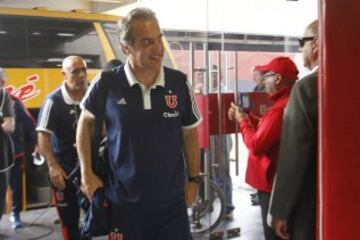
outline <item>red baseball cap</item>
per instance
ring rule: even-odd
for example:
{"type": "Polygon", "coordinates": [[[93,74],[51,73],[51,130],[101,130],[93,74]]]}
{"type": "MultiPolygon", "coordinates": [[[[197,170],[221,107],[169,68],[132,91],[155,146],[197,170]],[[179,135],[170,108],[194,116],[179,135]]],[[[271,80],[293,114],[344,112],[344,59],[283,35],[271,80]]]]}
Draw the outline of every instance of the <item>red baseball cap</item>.
{"type": "Polygon", "coordinates": [[[286,78],[290,80],[294,80],[294,81],[298,79],[298,76],[297,76],[299,72],[295,64],[290,58],[286,57],[277,57],[273,59],[268,63],[269,64],[254,67],[256,70],[262,72],[267,72],[271,71],[279,74],[285,78],[286,78]]]}
{"type": "Polygon", "coordinates": [[[261,66],[260,65],[256,65],[253,70],[255,71],[262,72],[259,68],[261,68],[261,66]]]}

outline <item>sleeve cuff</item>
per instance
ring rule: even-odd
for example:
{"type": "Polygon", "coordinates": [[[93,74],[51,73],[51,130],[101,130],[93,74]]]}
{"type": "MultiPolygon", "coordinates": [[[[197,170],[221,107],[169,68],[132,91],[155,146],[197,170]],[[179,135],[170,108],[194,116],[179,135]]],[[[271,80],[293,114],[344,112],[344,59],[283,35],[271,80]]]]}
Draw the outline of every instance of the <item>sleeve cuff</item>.
{"type": "Polygon", "coordinates": [[[51,134],[54,132],[50,130],[42,127],[37,127],[36,130],[38,132],[45,132],[51,134]]]}
{"type": "Polygon", "coordinates": [[[86,115],[92,118],[95,119],[95,115],[84,106],[83,103],[80,103],[80,107],[83,113],[84,112],[86,114],[88,114],[86,115]]]}
{"type": "Polygon", "coordinates": [[[193,124],[185,126],[182,126],[183,129],[190,129],[198,127],[202,122],[203,120],[202,116],[199,120],[198,118],[198,121],[193,124]]]}

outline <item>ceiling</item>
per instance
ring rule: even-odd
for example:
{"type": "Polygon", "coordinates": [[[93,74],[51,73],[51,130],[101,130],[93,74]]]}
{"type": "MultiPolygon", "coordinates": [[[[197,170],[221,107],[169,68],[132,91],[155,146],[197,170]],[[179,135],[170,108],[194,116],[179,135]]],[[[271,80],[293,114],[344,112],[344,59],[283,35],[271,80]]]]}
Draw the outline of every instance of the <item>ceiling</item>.
{"type": "Polygon", "coordinates": [[[58,10],[69,11],[75,9],[81,9],[88,10],[94,12],[101,12],[133,3],[137,2],[137,0],[62,0],[60,5],[59,1],[47,0],[33,0],[29,1],[19,0],[0,0],[0,7],[24,8],[43,7],[58,10]]]}
{"type": "Polygon", "coordinates": [[[213,31],[233,33],[259,34],[264,35],[295,36],[301,36],[305,27],[318,16],[318,2],[313,0],[290,1],[280,0],[176,0],[141,0],[106,12],[115,15],[124,16],[131,10],[136,7],[147,7],[155,11],[163,29],[185,30],[198,31],[213,31]]]}

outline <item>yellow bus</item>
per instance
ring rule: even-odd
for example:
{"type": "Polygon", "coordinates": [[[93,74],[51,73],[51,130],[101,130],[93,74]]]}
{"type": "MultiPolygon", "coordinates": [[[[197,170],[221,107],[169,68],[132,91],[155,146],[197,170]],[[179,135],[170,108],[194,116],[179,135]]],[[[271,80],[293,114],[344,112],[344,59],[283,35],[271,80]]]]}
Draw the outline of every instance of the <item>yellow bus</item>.
{"type": "MultiPolygon", "coordinates": [[[[4,67],[7,77],[7,90],[13,94],[21,98],[32,113],[36,118],[39,108],[48,94],[59,86],[62,81],[61,64],[64,57],[71,55],[78,55],[86,60],[88,67],[88,75],[89,81],[104,67],[107,61],[117,58],[125,62],[125,57],[119,47],[118,32],[116,24],[120,17],[110,15],[77,11],[68,12],[42,9],[28,9],[0,8],[0,67],[4,67]]],[[[32,163],[27,166],[27,181],[32,184],[24,184],[27,188],[27,207],[46,203],[49,197],[48,178],[45,164],[41,166],[36,166],[32,163]]],[[[169,59],[165,53],[164,59],[166,65],[171,65],[169,59]]]]}
{"type": "Polygon", "coordinates": [[[110,15],[87,13],[78,11],[68,12],[38,9],[26,9],[0,8],[0,67],[5,68],[7,76],[7,90],[22,99],[27,107],[33,109],[38,109],[41,105],[46,95],[57,87],[62,81],[61,71],[60,71],[62,59],[69,55],[79,55],[85,59],[89,68],[89,78],[91,79],[104,65],[109,60],[115,58],[124,59],[121,53],[116,47],[116,32],[116,23],[120,17],[110,15]]]}
{"type": "MultiPolygon", "coordinates": [[[[7,76],[7,90],[22,99],[35,118],[46,96],[60,85],[63,80],[61,73],[61,63],[65,56],[78,55],[86,60],[88,67],[88,77],[90,81],[102,69],[109,60],[117,58],[125,62],[125,57],[120,48],[117,34],[118,32],[116,24],[120,17],[111,15],[78,11],[65,12],[39,8],[34,9],[0,8],[0,67],[4,68],[7,76]]],[[[24,187],[24,208],[47,205],[49,198],[48,176],[45,164],[38,166],[33,162],[27,161],[27,176],[23,175],[24,187]]],[[[167,54],[165,54],[165,63],[170,62],[167,54]]],[[[32,159],[27,153],[28,160],[32,159]]]]}
{"type": "MultiPolygon", "coordinates": [[[[59,86],[62,81],[61,68],[62,59],[69,55],[79,55],[85,59],[89,68],[89,80],[96,75],[108,60],[115,58],[124,58],[116,47],[116,23],[120,17],[102,14],[94,14],[82,12],[67,12],[39,9],[28,9],[0,8],[0,67],[4,67],[7,77],[7,90],[22,99],[35,117],[45,97],[52,91],[59,86]]],[[[42,206],[46,205],[50,200],[50,191],[47,172],[45,164],[38,166],[27,160],[26,168],[27,172],[23,176],[24,187],[23,192],[23,208],[42,206]]],[[[31,159],[28,152],[27,159],[31,159]]]]}
{"type": "MultiPolygon", "coordinates": [[[[124,62],[125,58],[119,47],[116,24],[120,17],[111,15],[90,13],[82,11],[76,11],[69,12],[39,9],[28,9],[0,8],[0,67],[5,68],[8,80],[7,85],[8,91],[21,98],[29,109],[38,109],[41,105],[45,97],[61,83],[62,79],[60,68],[63,58],[70,55],[79,55],[85,59],[89,68],[88,75],[90,80],[105,66],[106,62],[114,58],[118,58],[124,62]]],[[[169,62],[167,57],[167,53],[164,61],[169,62]]]]}

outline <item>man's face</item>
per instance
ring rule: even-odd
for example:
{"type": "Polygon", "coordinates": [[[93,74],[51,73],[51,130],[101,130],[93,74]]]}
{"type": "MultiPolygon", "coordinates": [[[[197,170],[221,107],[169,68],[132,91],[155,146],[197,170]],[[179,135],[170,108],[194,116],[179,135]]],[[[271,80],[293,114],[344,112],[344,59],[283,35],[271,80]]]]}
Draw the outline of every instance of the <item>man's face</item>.
{"type": "Polygon", "coordinates": [[[277,86],[279,82],[279,74],[277,74],[273,72],[269,71],[271,72],[266,72],[263,76],[263,81],[265,88],[266,93],[270,95],[275,94],[277,91],[277,86]]]}
{"type": "Polygon", "coordinates": [[[87,69],[86,64],[83,60],[76,58],[74,58],[64,68],[63,70],[63,74],[66,85],[69,89],[69,90],[74,91],[85,90],[87,86],[87,69]]]}
{"type": "Polygon", "coordinates": [[[259,86],[264,85],[263,82],[263,73],[256,70],[254,70],[253,73],[253,79],[256,84],[257,85],[259,86]]]}
{"type": "MultiPolygon", "coordinates": [[[[303,47],[299,46],[301,47],[299,48],[302,53],[303,57],[303,64],[305,68],[311,69],[312,67],[312,62],[313,62],[315,58],[314,53],[315,42],[313,42],[317,40],[314,39],[314,40],[305,41],[303,47]]],[[[314,37],[314,34],[310,31],[307,29],[306,29],[303,36],[303,40],[305,38],[314,37]]]]}
{"type": "Polygon", "coordinates": [[[204,83],[204,72],[196,72],[194,84],[194,92],[201,92],[203,91],[204,83]]]}
{"type": "Polygon", "coordinates": [[[218,72],[215,70],[214,69],[212,73],[211,71],[211,85],[213,90],[218,88],[218,72]]]}
{"type": "Polygon", "coordinates": [[[162,40],[162,34],[159,26],[157,22],[153,20],[139,20],[133,23],[132,30],[132,44],[125,47],[125,52],[128,56],[130,62],[134,69],[151,70],[159,71],[162,63],[164,52],[164,48],[162,40]]]}

